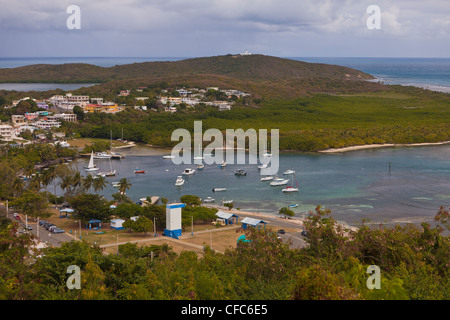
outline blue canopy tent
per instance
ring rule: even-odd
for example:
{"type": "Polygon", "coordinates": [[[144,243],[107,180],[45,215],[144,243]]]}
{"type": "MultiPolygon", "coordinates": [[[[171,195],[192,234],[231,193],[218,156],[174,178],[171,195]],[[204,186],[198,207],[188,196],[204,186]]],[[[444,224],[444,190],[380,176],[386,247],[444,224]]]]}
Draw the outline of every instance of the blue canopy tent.
{"type": "Polygon", "coordinates": [[[93,229],[96,229],[94,230],[101,229],[101,221],[96,219],[93,219],[89,221],[87,226],[89,229],[90,230],[92,229],[92,225],[97,225],[97,227],[93,229]]]}
{"type": "Polygon", "coordinates": [[[66,216],[69,220],[69,213],[72,213],[76,210],[69,208],[64,208],[66,209],[62,209],[58,212],[60,212],[60,218],[65,218],[66,216]]]}
{"type": "Polygon", "coordinates": [[[264,221],[259,219],[252,218],[246,217],[241,221],[243,230],[244,229],[246,229],[249,227],[253,227],[259,229],[260,229],[261,225],[263,225],[265,230],[267,222],[264,221]]]}
{"type": "Polygon", "coordinates": [[[224,220],[226,225],[235,224],[237,224],[239,216],[238,216],[235,214],[228,212],[224,212],[219,210],[216,214],[217,217],[224,220]]]}

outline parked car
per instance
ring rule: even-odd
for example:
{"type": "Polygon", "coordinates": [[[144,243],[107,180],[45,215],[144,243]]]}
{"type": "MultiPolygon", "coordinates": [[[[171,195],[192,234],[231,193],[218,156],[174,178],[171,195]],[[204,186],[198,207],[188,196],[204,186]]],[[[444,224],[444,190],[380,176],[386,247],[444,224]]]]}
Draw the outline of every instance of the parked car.
{"type": "Polygon", "coordinates": [[[46,230],[49,230],[52,226],[56,226],[54,224],[48,223],[49,224],[45,224],[44,226],[46,230]]]}
{"type": "Polygon", "coordinates": [[[283,234],[285,234],[285,230],[284,229],[280,229],[279,231],[278,229],[278,233],[283,234]]]}
{"type": "Polygon", "coordinates": [[[53,225],[48,228],[49,231],[53,231],[54,229],[59,228],[55,225],[53,225]]]}
{"type": "Polygon", "coordinates": [[[306,237],[307,235],[308,237],[308,234],[306,230],[303,230],[301,233],[301,235],[306,237]]]}
{"type": "Polygon", "coordinates": [[[16,220],[20,220],[20,218],[19,214],[15,213],[13,215],[16,220]]]}
{"type": "Polygon", "coordinates": [[[43,226],[47,223],[49,223],[47,221],[43,220],[39,220],[39,225],[42,226],[43,226]]]}
{"type": "Polygon", "coordinates": [[[54,227],[51,231],[51,232],[56,234],[57,233],[62,233],[66,232],[64,230],[57,227],[55,229],[54,227]]]}
{"type": "Polygon", "coordinates": [[[26,230],[31,231],[32,229],[32,227],[31,226],[27,226],[23,228],[23,231],[28,231],[26,230]]]}

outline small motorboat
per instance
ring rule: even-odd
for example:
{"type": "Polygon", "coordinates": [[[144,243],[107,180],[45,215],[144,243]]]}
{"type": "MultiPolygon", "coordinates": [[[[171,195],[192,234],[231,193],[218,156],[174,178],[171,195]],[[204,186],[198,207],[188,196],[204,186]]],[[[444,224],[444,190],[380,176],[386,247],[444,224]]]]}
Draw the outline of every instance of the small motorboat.
{"type": "Polygon", "coordinates": [[[258,169],[264,169],[268,167],[268,164],[266,163],[260,165],[259,164],[258,169]]]}
{"type": "Polygon", "coordinates": [[[272,176],[267,176],[263,177],[259,180],[264,181],[270,181],[274,179],[274,177],[272,176]]]}
{"type": "Polygon", "coordinates": [[[229,204],[233,203],[233,200],[223,200],[222,202],[225,206],[225,204],[229,204]]]}
{"type": "Polygon", "coordinates": [[[294,174],[295,174],[295,170],[291,169],[286,170],[283,174],[285,175],[294,174]]]}
{"type": "Polygon", "coordinates": [[[212,190],[213,192],[217,192],[226,191],[226,188],[213,188],[212,190]]]}
{"type": "Polygon", "coordinates": [[[246,176],[247,174],[247,172],[241,169],[235,171],[235,175],[242,176],[246,176]]]}
{"type": "Polygon", "coordinates": [[[298,204],[293,204],[289,205],[290,208],[294,208],[298,207],[298,204]]]}
{"type": "Polygon", "coordinates": [[[111,159],[112,156],[109,154],[105,152],[99,152],[94,155],[94,159],[111,159]]]}
{"type": "Polygon", "coordinates": [[[197,166],[197,170],[203,170],[204,169],[204,165],[202,164],[198,164],[197,166]]]}
{"type": "Polygon", "coordinates": [[[145,173],[145,170],[143,170],[135,169],[134,172],[136,174],[141,174],[145,173]]]}
{"type": "Polygon", "coordinates": [[[221,168],[227,167],[226,166],[226,162],[225,161],[223,162],[219,165],[217,166],[221,168]]]}
{"type": "Polygon", "coordinates": [[[162,159],[173,159],[176,157],[171,155],[167,155],[162,157],[164,158],[162,159]]]}
{"type": "Polygon", "coordinates": [[[211,197],[207,197],[207,198],[203,200],[203,202],[208,203],[214,202],[215,200],[215,199],[211,197]]]}
{"type": "Polygon", "coordinates": [[[184,170],[183,175],[193,175],[195,172],[195,170],[193,169],[188,168],[184,170]]]}
{"type": "Polygon", "coordinates": [[[181,176],[178,176],[176,182],[175,181],[175,186],[180,186],[184,185],[185,181],[181,176]]]}

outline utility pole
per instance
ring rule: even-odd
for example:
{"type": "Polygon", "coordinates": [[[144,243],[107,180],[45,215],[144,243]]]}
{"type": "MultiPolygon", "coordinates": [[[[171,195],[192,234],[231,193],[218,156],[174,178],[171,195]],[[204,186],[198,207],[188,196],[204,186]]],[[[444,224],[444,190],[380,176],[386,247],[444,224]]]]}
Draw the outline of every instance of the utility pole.
{"type": "Polygon", "coordinates": [[[193,236],[193,216],[191,216],[191,236],[193,236]]]}
{"type": "Polygon", "coordinates": [[[36,228],[37,232],[36,230],[37,233],[37,237],[39,241],[39,217],[37,217],[37,221],[36,228]]]}

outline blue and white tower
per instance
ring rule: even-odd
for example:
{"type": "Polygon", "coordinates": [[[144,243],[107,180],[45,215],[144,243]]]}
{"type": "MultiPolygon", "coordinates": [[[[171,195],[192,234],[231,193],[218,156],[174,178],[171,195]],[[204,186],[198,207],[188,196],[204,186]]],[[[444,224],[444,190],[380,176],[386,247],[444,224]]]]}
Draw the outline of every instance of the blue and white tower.
{"type": "Polygon", "coordinates": [[[182,227],[181,218],[182,216],[181,212],[183,207],[185,207],[185,203],[175,203],[171,204],[166,204],[166,227],[164,230],[164,235],[177,239],[181,236],[182,232],[182,227]]]}

